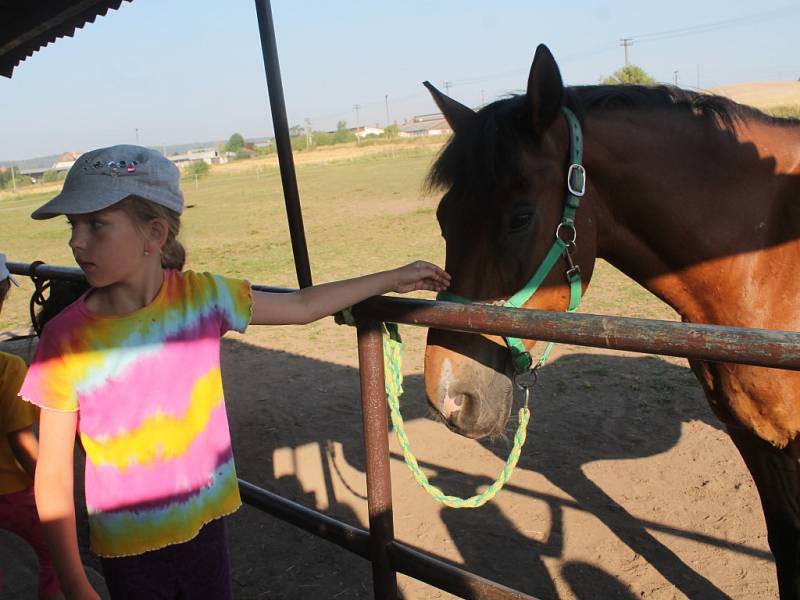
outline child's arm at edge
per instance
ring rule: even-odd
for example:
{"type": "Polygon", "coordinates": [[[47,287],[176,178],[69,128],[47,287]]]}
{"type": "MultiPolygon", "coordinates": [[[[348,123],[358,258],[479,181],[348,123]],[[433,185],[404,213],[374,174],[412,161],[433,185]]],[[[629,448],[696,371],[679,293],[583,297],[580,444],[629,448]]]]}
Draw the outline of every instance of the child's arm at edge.
{"type": "Polygon", "coordinates": [[[69,599],[100,599],[88,580],[78,549],[73,488],[73,454],[77,423],[77,412],[64,412],[42,408],[40,415],[39,434],[39,456],[35,477],[35,498],[43,531],[52,555],[62,588],[69,599]]]}
{"type": "Polygon", "coordinates": [[[7,440],[14,456],[31,478],[35,476],[35,470],[38,454],[38,442],[32,426],[28,426],[18,430],[7,433],[7,440]]]}
{"type": "Polygon", "coordinates": [[[418,290],[442,291],[449,286],[450,276],[440,268],[425,261],[417,261],[403,267],[350,279],[317,285],[291,293],[274,293],[253,291],[253,306],[251,324],[273,325],[284,324],[306,324],[337,312],[373,296],[392,291],[403,293],[418,290]]]}

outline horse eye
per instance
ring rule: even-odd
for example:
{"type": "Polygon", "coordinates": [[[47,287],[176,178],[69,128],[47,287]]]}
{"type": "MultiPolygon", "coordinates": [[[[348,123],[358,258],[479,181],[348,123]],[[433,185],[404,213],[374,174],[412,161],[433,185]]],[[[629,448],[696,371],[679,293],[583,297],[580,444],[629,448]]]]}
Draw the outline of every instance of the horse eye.
{"type": "Polygon", "coordinates": [[[510,231],[515,232],[523,229],[528,226],[532,219],[532,212],[523,212],[511,216],[509,225],[510,231]]]}

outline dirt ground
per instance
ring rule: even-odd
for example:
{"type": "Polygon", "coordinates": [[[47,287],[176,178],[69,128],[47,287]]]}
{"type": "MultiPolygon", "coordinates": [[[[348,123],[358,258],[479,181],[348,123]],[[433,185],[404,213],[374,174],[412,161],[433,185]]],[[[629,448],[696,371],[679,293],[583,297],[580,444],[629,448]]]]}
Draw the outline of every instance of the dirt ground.
{"type": "MultiPolygon", "coordinates": [[[[777,588],[758,497],[740,457],[709,409],[684,360],[559,346],[542,372],[532,405],[533,415],[519,465],[505,489],[489,504],[477,510],[446,509],[434,503],[412,479],[395,438],[390,431],[395,534],[398,539],[425,552],[526,593],[545,599],[777,598],[777,588]]],[[[226,336],[223,351],[223,374],[239,477],[360,527],[368,527],[355,332],[327,321],[309,328],[269,328],[226,336]]],[[[372,598],[370,564],[360,558],[246,506],[228,520],[236,599],[372,598]]],[[[483,490],[500,472],[511,444],[507,439],[479,442],[458,437],[427,417],[421,374],[424,330],[404,327],[406,392],[401,402],[412,447],[430,480],[450,494],[469,496],[483,490]]],[[[403,599],[452,598],[411,578],[398,576],[403,599]]],[[[0,347],[26,354],[25,342],[0,347]]]]}

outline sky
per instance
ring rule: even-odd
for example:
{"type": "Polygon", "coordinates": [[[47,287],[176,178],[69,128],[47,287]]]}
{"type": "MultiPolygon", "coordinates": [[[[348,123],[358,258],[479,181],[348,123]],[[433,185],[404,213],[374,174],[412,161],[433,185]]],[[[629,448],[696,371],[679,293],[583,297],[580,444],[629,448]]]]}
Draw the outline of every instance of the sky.
{"type": "MultiPolygon", "coordinates": [[[[800,1],[681,0],[650,2],[639,0],[548,1],[520,0],[407,0],[403,2],[363,0],[272,0],[272,7],[289,125],[305,125],[308,118],[314,130],[332,130],[341,119],[349,126],[401,123],[415,115],[436,112],[436,107],[421,82],[427,79],[460,102],[473,107],[524,90],[536,45],[546,43],[555,57],[566,85],[593,84],[624,65],[622,38],[630,38],[629,59],[658,80],[693,89],[760,81],[797,80],[800,76],[800,1]]],[[[128,142],[157,146],[226,139],[236,131],[246,138],[273,136],[273,132],[254,2],[242,0],[134,0],[22,61],[10,80],[0,76],[0,161],[11,161],[128,142]]]]}

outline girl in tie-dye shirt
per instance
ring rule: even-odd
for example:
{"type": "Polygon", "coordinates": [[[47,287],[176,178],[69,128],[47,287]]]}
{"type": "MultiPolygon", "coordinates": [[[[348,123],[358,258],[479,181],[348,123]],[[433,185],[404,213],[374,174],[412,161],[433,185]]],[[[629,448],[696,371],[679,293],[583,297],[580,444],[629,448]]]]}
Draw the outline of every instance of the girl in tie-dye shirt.
{"type": "Polygon", "coordinates": [[[248,324],[309,323],[369,297],[389,291],[445,290],[450,276],[424,260],[396,269],[283,294],[253,291],[246,281],[182,270],[185,253],[176,238],[183,204],[177,168],[157,152],[136,146],[113,146],[84,154],[69,171],[62,193],[32,214],[39,219],[66,214],[72,230],[69,245],[91,288],[46,326],[20,394],[40,407],[40,456],[34,484],[38,509],[67,598],[98,598],[82,567],[76,539],[72,473],[72,452],[76,431],[86,452],[85,487],[92,550],[101,556],[109,590],[114,598],[230,598],[230,576],[222,517],[238,509],[240,502],[220,376],[220,339],[230,328],[244,333],[248,324]]]}

